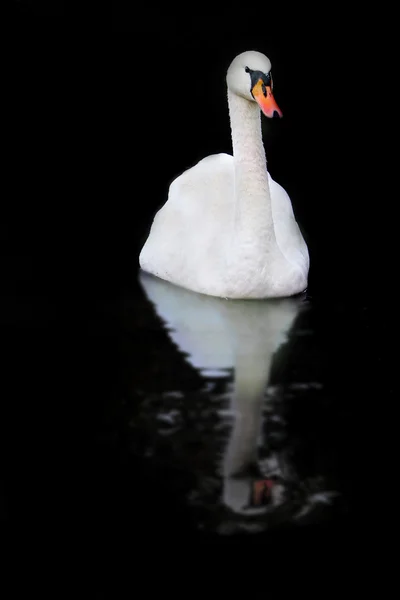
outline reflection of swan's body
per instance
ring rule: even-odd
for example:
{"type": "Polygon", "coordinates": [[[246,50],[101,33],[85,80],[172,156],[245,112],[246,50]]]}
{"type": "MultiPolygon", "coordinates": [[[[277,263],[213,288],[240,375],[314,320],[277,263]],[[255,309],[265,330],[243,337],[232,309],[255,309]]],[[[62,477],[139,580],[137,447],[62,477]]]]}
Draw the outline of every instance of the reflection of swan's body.
{"type": "Polygon", "coordinates": [[[281,114],[272,94],[271,63],[267,57],[257,52],[245,52],[234,59],[227,72],[228,97],[233,147],[233,157],[227,154],[212,155],[204,159],[172,182],[167,202],[156,215],[148,238],[141,252],[139,260],[142,269],[170,282],[192,290],[213,296],[235,298],[259,298],[289,296],[302,292],[307,286],[309,263],[308,249],[295,219],[290,198],[284,189],[272,179],[267,170],[261,131],[260,110],[269,117],[281,114]]]}
{"type": "Polygon", "coordinates": [[[187,356],[187,360],[206,376],[212,368],[214,375],[226,373],[225,369],[234,369],[234,388],[231,400],[232,409],[235,414],[235,421],[225,453],[223,466],[224,478],[224,503],[236,511],[242,511],[248,503],[252,479],[248,469],[256,463],[258,439],[261,425],[262,404],[269,376],[273,355],[284,340],[303,303],[303,297],[254,301],[228,301],[190,292],[141,272],[140,280],[146,294],[163,320],[172,339],[187,356]]]}

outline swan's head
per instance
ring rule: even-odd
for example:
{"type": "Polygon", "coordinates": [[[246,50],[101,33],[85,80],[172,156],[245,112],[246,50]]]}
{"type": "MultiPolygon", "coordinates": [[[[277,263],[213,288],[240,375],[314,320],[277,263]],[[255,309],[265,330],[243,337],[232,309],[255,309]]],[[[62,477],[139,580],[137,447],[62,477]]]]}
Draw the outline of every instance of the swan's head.
{"type": "Polygon", "coordinates": [[[256,102],[266,117],[282,116],[282,113],[275,100],[273,94],[273,85],[271,73],[271,61],[264,55],[256,51],[247,51],[237,56],[232,62],[227,73],[227,84],[229,89],[234,93],[252,102],[256,102]]]}

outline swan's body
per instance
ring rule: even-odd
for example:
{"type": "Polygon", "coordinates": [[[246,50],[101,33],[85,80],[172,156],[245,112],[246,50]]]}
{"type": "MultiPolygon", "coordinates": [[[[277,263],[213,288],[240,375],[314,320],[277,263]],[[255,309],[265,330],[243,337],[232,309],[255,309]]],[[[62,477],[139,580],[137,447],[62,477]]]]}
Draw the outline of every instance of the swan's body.
{"type": "Polygon", "coordinates": [[[221,154],[209,156],[174,180],[170,186],[168,200],[156,215],[148,238],[140,254],[140,265],[143,270],[182,287],[208,295],[233,298],[262,298],[293,295],[304,291],[307,286],[309,263],[308,249],[295,219],[290,199],[285,190],[273,180],[267,171],[265,154],[262,140],[260,107],[268,117],[279,111],[273,98],[269,59],[258,52],[247,52],[240,55],[232,62],[227,75],[229,109],[232,129],[233,155],[221,154]]]}

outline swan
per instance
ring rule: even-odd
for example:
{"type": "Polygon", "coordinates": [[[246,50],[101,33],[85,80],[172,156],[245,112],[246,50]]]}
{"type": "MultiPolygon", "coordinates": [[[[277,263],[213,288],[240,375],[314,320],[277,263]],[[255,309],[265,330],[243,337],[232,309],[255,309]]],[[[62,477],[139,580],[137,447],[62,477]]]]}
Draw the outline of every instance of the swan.
{"type": "Polygon", "coordinates": [[[283,115],[273,95],[271,63],[268,57],[258,51],[247,51],[236,56],[228,68],[226,80],[233,152],[233,156],[223,153],[208,156],[176,178],[170,185],[167,201],[155,215],[149,234],[139,256],[139,263],[142,270],[186,289],[211,296],[234,299],[256,299],[293,296],[307,289],[309,265],[309,252],[296,220],[288,193],[268,174],[261,130],[261,112],[268,118],[283,115]]]}

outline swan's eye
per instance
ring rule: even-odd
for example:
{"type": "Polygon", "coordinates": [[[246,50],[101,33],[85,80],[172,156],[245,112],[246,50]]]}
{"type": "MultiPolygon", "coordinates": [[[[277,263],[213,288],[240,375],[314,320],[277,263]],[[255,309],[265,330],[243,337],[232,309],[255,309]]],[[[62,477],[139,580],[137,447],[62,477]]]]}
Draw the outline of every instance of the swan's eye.
{"type": "Polygon", "coordinates": [[[245,67],[245,72],[247,73],[251,73],[249,72],[251,71],[248,66],[245,67]]]}

